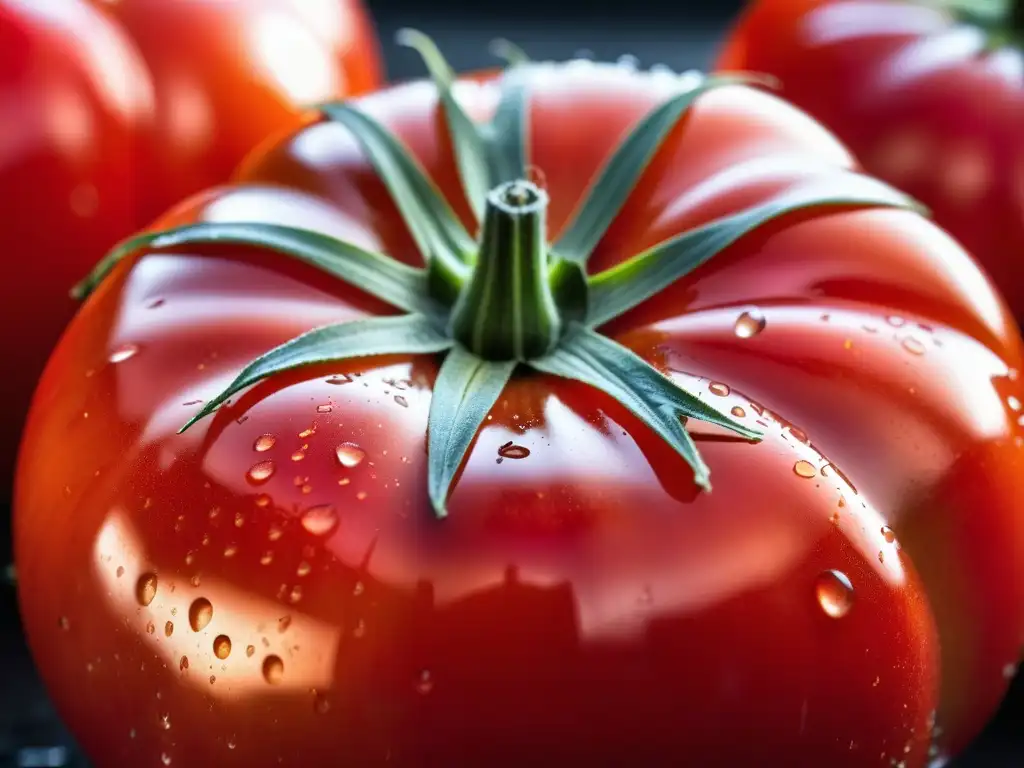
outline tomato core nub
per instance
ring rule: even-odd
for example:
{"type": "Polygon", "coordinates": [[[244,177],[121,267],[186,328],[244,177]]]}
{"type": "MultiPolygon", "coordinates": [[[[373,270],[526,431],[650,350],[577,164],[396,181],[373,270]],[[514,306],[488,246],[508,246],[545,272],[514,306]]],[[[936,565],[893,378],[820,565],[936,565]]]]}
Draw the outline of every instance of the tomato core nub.
{"type": "Polygon", "coordinates": [[[477,258],[470,275],[452,311],[450,325],[451,335],[470,351],[484,360],[527,360],[545,355],[553,349],[561,337],[562,323],[549,280],[546,238],[546,213],[549,200],[545,191],[529,181],[516,180],[499,185],[488,193],[483,216],[477,258]]]}

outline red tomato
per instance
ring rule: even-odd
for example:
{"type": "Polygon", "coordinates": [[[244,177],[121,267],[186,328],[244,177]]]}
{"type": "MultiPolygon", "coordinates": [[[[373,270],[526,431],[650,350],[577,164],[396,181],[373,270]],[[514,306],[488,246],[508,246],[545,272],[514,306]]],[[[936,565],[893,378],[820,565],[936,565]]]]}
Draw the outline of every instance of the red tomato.
{"type": "Polygon", "coordinates": [[[136,228],[134,162],[152,103],[149,78],[128,37],[83,0],[62,2],[0,1],[0,96],[3,118],[0,122],[0,238],[5,243],[8,274],[0,289],[4,333],[0,342],[8,366],[0,390],[5,408],[0,409],[0,488],[10,491],[18,438],[34,387],[56,340],[76,308],[67,291],[111,244],[136,228]]]}
{"type": "Polygon", "coordinates": [[[155,95],[155,133],[149,158],[139,165],[142,225],[188,195],[227,179],[246,152],[269,135],[297,123],[299,112],[320,102],[373,89],[380,83],[381,75],[377,42],[361,0],[244,0],[238,3],[221,0],[93,0],[93,4],[107,8],[134,40],[151,73],[155,95]]]}
{"type": "Polygon", "coordinates": [[[107,249],[187,194],[226,180],[246,152],[268,134],[299,122],[299,111],[306,103],[369,89],[378,83],[379,69],[373,33],[357,0],[247,0],[243,2],[134,0],[116,2],[0,0],[0,91],[5,117],[0,133],[1,240],[12,249],[8,256],[15,279],[8,279],[0,295],[7,330],[0,343],[10,367],[2,390],[5,407],[0,429],[5,437],[0,454],[0,487],[9,488],[17,441],[32,391],[50,350],[74,311],[66,292],[107,249]]]}
{"type": "MultiPolygon", "coordinates": [[[[766,0],[753,3],[737,25],[717,64],[722,69],[750,69],[769,73],[781,79],[783,96],[825,123],[846,143],[870,172],[906,190],[932,208],[936,221],[960,240],[983,265],[1007,299],[1018,320],[1024,318],[1024,176],[1024,145],[1019,128],[1024,117],[1024,77],[1021,51],[995,30],[991,36],[978,25],[957,23],[951,15],[922,3],[881,0],[766,0]]],[[[1024,3],[1010,2],[1007,6],[1019,5],[1019,26],[1024,27],[1024,3]]]]}
{"type": "MultiPolygon", "coordinates": [[[[738,418],[764,425],[761,443],[732,440],[696,421],[689,425],[716,483],[702,493],[674,451],[600,390],[542,375],[514,377],[489,415],[450,497],[448,519],[435,520],[427,500],[425,434],[437,363],[431,356],[391,356],[315,366],[268,379],[182,435],[177,429],[255,357],[315,326],[390,312],[383,303],[272,252],[220,245],[147,253],[122,264],[87,301],[49,363],[32,410],[17,481],[15,533],[20,595],[30,644],[60,711],[99,765],[308,766],[344,758],[354,765],[649,765],[924,766],[928,759],[939,673],[935,629],[973,672],[954,681],[972,707],[988,707],[1001,693],[1024,626],[1024,539],[1021,535],[1020,338],[993,289],[957,244],[915,212],[892,209],[816,209],[767,226],[602,330],[738,418]],[[943,579],[926,593],[917,572],[943,579]]],[[[591,265],[597,271],[681,231],[757,203],[803,179],[836,179],[854,160],[818,123],[771,95],[738,86],[705,93],[671,133],[601,243],[591,265]]],[[[253,221],[307,227],[417,264],[412,238],[359,145],[342,125],[320,120],[267,147],[244,164],[237,184],[194,197],[158,223],[253,221]]],[[[629,127],[678,88],[675,78],[583,63],[530,69],[529,161],[550,194],[549,235],[560,232],[595,171],[629,127]]],[[[355,101],[402,139],[469,223],[434,85],[416,81],[355,101]]],[[[494,108],[496,86],[484,83],[460,92],[477,118],[494,108]]]]}

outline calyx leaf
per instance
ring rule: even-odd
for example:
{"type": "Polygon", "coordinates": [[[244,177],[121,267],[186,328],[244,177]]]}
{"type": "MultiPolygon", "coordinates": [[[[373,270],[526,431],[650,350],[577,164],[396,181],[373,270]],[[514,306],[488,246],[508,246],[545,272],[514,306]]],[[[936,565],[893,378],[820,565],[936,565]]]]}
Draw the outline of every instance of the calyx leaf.
{"type": "Polygon", "coordinates": [[[435,382],[428,420],[428,483],[430,500],[436,515],[444,518],[447,514],[447,499],[451,485],[482,423],[510,379],[517,364],[513,361],[492,362],[483,360],[459,346],[454,346],[442,365],[435,382]]]}
{"type": "Polygon", "coordinates": [[[911,197],[880,181],[854,172],[846,172],[799,184],[752,208],[718,219],[665,241],[609,269],[589,278],[590,297],[588,325],[598,326],[625,313],[699,267],[749,233],[787,214],[811,208],[833,206],[877,206],[918,209],[919,205],[911,197]]]}
{"type": "Polygon", "coordinates": [[[101,260],[88,276],[72,289],[73,298],[83,299],[124,259],[144,249],[157,250],[204,244],[236,245],[269,250],[305,263],[354,286],[398,308],[413,312],[436,314],[439,306],[427,295],[425,274],[422,269],[412,268],[386,256],[369,251],[314,231],[278,225],[255,223],[199,223],[161,231],[144,233],[122,242],[101,260]]]}
{"type": "Polygon", "coordinates": [[[678,386],[674,382],[626,347],[576,323],[556,351],[545,357],[530,361],[529,365],[539,371],[585,383],[613,397],[655,432],[693,468],[696,483],[706,490],[710,490],[710,472],[680,418],[697,418],[731,430],[748,439],[757,440],[761,433],[743,426],[678,386]]]}
{"type": "Polygon", "coordinates": [[[234,394],[270,376],[310,365],[342,361],[362,357],[393,354],[424,354],[440,352],[450,348],[453,342],[439,330],[433,321],[421,315],[407,315],[374,317],[326,326],[309,331],[264,354],[245,367],[223,391],[204,405],[178,432],[181,433],[218,408],[234,394]]]}

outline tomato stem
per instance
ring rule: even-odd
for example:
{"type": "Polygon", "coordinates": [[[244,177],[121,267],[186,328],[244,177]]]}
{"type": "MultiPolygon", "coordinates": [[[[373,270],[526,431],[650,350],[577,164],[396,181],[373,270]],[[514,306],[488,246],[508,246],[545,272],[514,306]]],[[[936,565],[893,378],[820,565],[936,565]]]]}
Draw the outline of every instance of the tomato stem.
{"type": "Polygon", "coordinates": [[[561,336],[562,323],[547,276],[546,216],[548,198],[545,192],[530,182],[520,180],[506,183],[492,190],[488,195],[483,217],[478,257],[472,273],[452,311],[451,320],[451,335],[473,353],[486,360],[526,360],[544,355],[551,351],[561,336]]]}

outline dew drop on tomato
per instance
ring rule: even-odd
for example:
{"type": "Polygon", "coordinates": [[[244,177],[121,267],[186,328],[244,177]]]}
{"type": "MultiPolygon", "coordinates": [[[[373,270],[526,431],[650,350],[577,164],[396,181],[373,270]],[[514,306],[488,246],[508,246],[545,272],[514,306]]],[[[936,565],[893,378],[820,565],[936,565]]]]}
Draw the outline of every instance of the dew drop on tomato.
{"type": "Polygon", "coordinates": [[[742,418],[746,416],[746,412],[742,407],[737,405],[732,408],[730,412],[734,416],[738,418],[742,418]]]}
{"type": "Polygon", "coordinates": [[[174,627],[173,622],[167,621],[165,624],[164,632],[166,637],[171,637],[173,633],[174,627]]]}
{"type": "Polygon", "coordinates": [[[217,658],[222,660],[228,658],[232,649],[232,644],[230,638],[226,635],[218,635],[213,642],[213,647],[214,653],[217,658]]]}
{"type": "Polygon", "coordinates": [[[342,385],[346,384],[351,383],[353,379],[349,376],[345,374],[341,374],[330,377],[325,382],[332,385],[342,385]]]}
{"type": "Polygon", "coordinates": [[[814,477],[817,473],[817,472],[813,464],[805,460],[798,460],[794,465],[793,471],[798,476],[806,479],[814,477]]]}
{"type": "Polygon", "coordinates": [[[270,655],[264,659],[262,667],[262,674],[267,683],[274,684],[280,683],[283,677],[284,671],[284,666],[282,660],[277,655],[270,655]]]}
{"type": "Polygon", "coordinates": [[[247,473],[247,477],[250,482],[256,484],[263,483],[270,479],[274,473],[276,469],[275,463],[271,460],[267,460],[258,463],[252,466],[247,473]]]}
{"type": "Polygon", "coordinates": [[[915,355],[923,355],[925,352],[925,346],[918,338],[911,336],[907,336],[901,343],[903,348],[908,352],[915,355]]]}
{"type": "Polygon", "coordinates": [[[853,604],[854,592],[853,587],[848,577],[842,572],[835,570],[827,570],[820,574],[816,580],[815,591],[818,602],[825,614],[832,618],[841,618],[848,614],[853,604]]]}
{"type": "Polygon", "coordinates": [[[346,442],[337,446],[336,451],[336,455],[339,462],[346,468],[353,468],[359,465],[365,458],[366,454],[364,450],[354,443],[346,442]]]}
{"type": "Polygon", "coordinates": [[[269,434],[265,434],[258,437],[255,441],[253,446],[253,450],[259,452],[265,452],[273,448],[276,442],[276,436],[269,434]]]}
{"type": "Polygon", "coordinates": [[[305,511],[300,518],[300,522],[304,530],[315,536],[325,536],[331,533],[337,526],[339,521],[335,509],[329,505],[322,505],[312,507],[305,511]]]}
{"type": "Polygon", "coordinates": [[[886,542],[891,544],[895,542],[896,536],[894,530],[888,526],[884,526],[881,528],[881,532],[886,542]]]}
{"type": "Polygon", "coordinates": [[[112,351],[109,357],[109,362],[116,364],[124,362],[135,356],[139,350],[138,346],[131,344],[123,344],[112,351]]]}
{"type": "Polygon", "coordinates": [[[164,752],[161,756],[161,761],[163,765],[168,766],[172,764],[172,758],[170,754],[164,752]]]}
{"type": "Polygon", "coordinates": [[[431,672],[428,670],[422,670],[416,682],[416,688],[417,692],[423,695],[429,694],[433,690],[434,682],[431,672]]]}
{"type": "Polygon", "coordinates": [[[189,622],[193,631],[199,632],[207,626],[212,619],[213,613],[213,607],[209,600],[203,597],[194,600],[189,608],[189,622]]]}
{"type": "Polygon", "coordinates": [[[717,382],[712,382],[709,387],[709,391],[716,396],[728,396],[731,391],[729,386],[723,383],[717,382]]]}
{"type": "Polygon", "coordinates": [[[141,606],[149,606],[153,601],[156,595],[158,587],[158,580],[156,574],[152,573],[144,573],[138,579],[136,583],[136,599],[141,606]]]}
{"type": "Polygon", "coordinates": [[[766,327],[766,319],[759,309],[753,308],[740,314],[735,323],[734,328],[735,335],[740,338],[750,338],[760,333],[766,327]]]}

